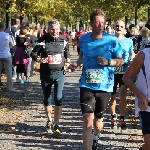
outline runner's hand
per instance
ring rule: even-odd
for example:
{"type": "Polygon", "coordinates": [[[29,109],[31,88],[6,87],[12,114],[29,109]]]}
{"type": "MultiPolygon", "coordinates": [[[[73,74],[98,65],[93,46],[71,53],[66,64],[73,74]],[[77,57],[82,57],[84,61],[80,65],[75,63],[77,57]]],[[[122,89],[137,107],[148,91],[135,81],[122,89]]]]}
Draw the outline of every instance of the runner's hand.
{"type": "Polygon", "coordinates": [[[138,99],[138,108],[139,106],[140,110],[145,111],[147,109],[148,105],[146,104],[148,104],[148,100],[147,96],[143,95],[145,94],[139,94],[141,95],[137,97],[138,99]]]}
{"type": "Polygon", "coordinates": [[[24,42],[25,47],[26,46],[30,44],[28,42],[24,42]]]}
{"type": "Polygon", "coordinates": [[[98,64],[101,65],[108,65],[108,60],[103,57],[99,56],[97,57],[98,61],[98,64]]]}
{"type": "Polygon", "coordinates": [[[73,63],[69,65],[68,68],[69,69],[73,72],[73,70],[74,72],[77,67],[77,63],[73,63]]]}

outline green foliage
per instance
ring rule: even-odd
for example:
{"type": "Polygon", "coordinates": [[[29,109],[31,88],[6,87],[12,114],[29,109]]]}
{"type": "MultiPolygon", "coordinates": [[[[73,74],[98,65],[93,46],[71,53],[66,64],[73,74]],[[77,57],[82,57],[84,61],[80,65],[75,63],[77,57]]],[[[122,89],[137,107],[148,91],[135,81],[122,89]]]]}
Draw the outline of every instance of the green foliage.
{"type": "MultiPolygon", "coordinates": [[[[46,22],[53,18],[55,18],[59,20],[62,24],[67,24],[74,23],[81,20],[85,22],[89,21],[89,16],[93,9],[102,9],[106,12],[107,18],[112,20],[113,21],[120,19],[124,19],[125,15],[129,17],[127,18],[134,19],[135,11],[138,11],[138,15],[139,19],[147,20],[147,12],[150,2],[150,0],[56,0],[11,0],[11,5],[8,11],[10,11],[13,17],[16,17],[22,15],[26,16],[29,14],[32,16],[37,16],[39,21],[44,21],[46,22]]],[[[1,18],[5,19],[6,7],[6,2],[8,2],[8,0],[0,0],[0,4],[1,18]]]]}

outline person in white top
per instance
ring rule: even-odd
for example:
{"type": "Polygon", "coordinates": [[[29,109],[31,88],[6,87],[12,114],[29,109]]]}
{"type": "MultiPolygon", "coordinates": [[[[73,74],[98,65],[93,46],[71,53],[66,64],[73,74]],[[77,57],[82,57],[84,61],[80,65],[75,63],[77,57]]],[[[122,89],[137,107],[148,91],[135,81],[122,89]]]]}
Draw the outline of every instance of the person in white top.
{"type": "Polygon", "coordinates": [[[124,82],[135,95],[135,115],[139,115],[140,121],[140,123],[144,139],[144,143],[140,150],[150,150],[150,63],[149,59],[150,53],[150,48],[145,48],[137,54],[133,61],[125,73],[123,77],[123,80],[124,82]],[[137,77],[136,82],[136,84],[133,83],[133,79],[135,76],[137,77]]]}
{"type": "MultiPolygon", "coordinates": [[[[11,38],[12,37],[8,34],[10,33],[6,33],[4,32],[5,28],[5,24],[2,22],[0,22],[0,40],[1,38],[0,43],[0,78],[1,76],[1,72],[3,65],[4,65],[7,78],[7,84],[6,82],[7,89],[8,91],[12,91],[13,90],[12,75],[12,60],[10,50],[10,46],[14,46],[13,45],[11,38]]],[[[1,85],[1,81],[0,79],[0,83],[1,85]]]]}
{"type": "Polygon", "coordinates": [[[72,40],[73,51],[74,49],[75,51],[74,45],[75,47],[75,36],[76,34],[75,29],[73,29],[70,35],[72,40]]]}

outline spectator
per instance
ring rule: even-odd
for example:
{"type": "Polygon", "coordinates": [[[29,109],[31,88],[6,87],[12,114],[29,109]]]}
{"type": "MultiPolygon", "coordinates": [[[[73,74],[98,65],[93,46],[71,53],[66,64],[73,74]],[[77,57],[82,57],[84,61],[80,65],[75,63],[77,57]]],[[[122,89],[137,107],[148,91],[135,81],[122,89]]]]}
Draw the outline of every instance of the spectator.
{"type": "MultiPolygon", "coordinates": [[[[10,50],[10,46],[12,46],[13,45],[12,40],[9,34],[4,32],[5,28],[5,24],[2,22],[0,22],[0,40],[1,38],[0,43],[0,78],[1,76],[1,72],[3,65],[4,65],[7,78],[7,81],[6,86],[8,91],[12,91],[13,90],[12,75],[12,60],[10,50]]],[[[1,81],[0,79],[0,83],[1,85],[1,81]]]]}
{"type": "MultiPolygon", "coordinates": [[[[34,66],[35,61],[33,60],[32,62],[32,57],[31,59],[30,55],[33,49],[33,47],[35,47],[37,41],[37,37],[35,35],[27,34],[26,33],[26,37],[30,38],[30,46],[28,46],[29,55],[27,69],[26,67],[25,72],[26,80],[30,81],[29,80],[29,78],[33,76],[34,66]]],[[[40,31],[36,30],[36,28],[34,29],[33,27],[33,33],[35,29],[35,32],[39,32],[40,31]]],[[[27,33],[29,33],[28,31],[27,33]]],[[[37,34],[38,36],[38,33],[37,34]]]]}
{"type": "MultiPolygon", "coordinates": [[[[20,19],[15,19],[13,25],[12,26],[7,28],[5,31],[7,33],[9,33],[12,39],[13,45],[10,49],[10,51],[13,59],[14,57],[14,55],[16,47],[16,38],[18,34],[19,36],[20,32],[20,19]]],[[[14,63],[12,63],[12,78],[13,80],[16,79],[16,67],[14,63]]]]}
{"type": "Polygon", "coordinates": [[[74,49],[75,45],[75,36],[76,34],[75,29],[73,29],[70,35],[70,37],[72,41],[73,50],[75,50],[75,47],[74,49]]]}
{"type": "Polygon", "coordinates": [[[112,27],[108,25],[106,28],[106,33],[111,35],[115,35],[112,33],[112,27]]]}
{"type": "Polygon", "coordinates": [[[32,35],[36,37],[38,40],[41,36],[40,32],[37,27],[38,26],[35,26],[33,27],[33,31],[32,35]]]}
{"type": "Polygon", "coordinates": [[[128,38],[133,36],[131,34],[130,31],[134,26],[135,28],[135,25],[134,24],[130,24],[132,25],[129,25],[129,27],[125,36],[126,37],[128,38]]]}
{"type": "Polygon", "coordinates": [[[150,23],[146,23],[145,26],[146,27],[150,30],[150,23]]]}
{"type": "Polygon", "coordinates": [[[16,37],[16,48],[14,56],[14,60],[17,67],[16,71],[17,73],[17,75],[16,82],[21,83],[29,82],[29,81],[24,79],[24,76],[25,70],[27,67],[29,62],[28,58],[26,58],[24,54],[25,48],[27,46],[31,46],[30,39],[31,38],[26,36],[26,35],[28,31],[28,27],[26,26],[22,26],[20,29],[20,35],[16,37]],[[21,80],[20,78],[21,75],[21,80]]]}
{"type": "Polygon", "coordinates": [[[150,31],[147,27],[143,27],[141,30],[141,35],[142,39],[140,43],[140,47],[139,50],[143,50],[147,45],[150,45],[150,31]]]}

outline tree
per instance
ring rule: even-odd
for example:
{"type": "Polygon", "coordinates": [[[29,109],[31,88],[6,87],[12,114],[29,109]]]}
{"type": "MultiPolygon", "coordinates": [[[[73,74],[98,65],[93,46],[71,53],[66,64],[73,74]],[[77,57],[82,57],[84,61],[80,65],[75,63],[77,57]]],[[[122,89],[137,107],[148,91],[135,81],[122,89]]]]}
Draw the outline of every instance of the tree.
{"type": "MultiPolygon", "coordinates": [[[[112,19],[110,20],[115,21],[119,19],[124,19],[127,15],[129,19],[133,19],[137,20],[137,18],[146,20],[147,13],[147,9],[149,5],[149,0],[98,0],[100,1],[94,0],[63,0],[32,0],[11,0],[11,7],[9,11],[11,12],[12,17],[18,17],[22,15],[28,21],[29,18],[34,18],[34,16],[38,16],[38,20],[42,22],[46,22],[53,18],[58,19],[63,25],[72,23],[73,24],[78,21],[78,23],[81,19],[83,22],[87,22],[89,20],[89,16],[93,9],[103,9],[107,16],[107,19],[112,19]]],[[[0,4],[1,18],[5,19],[6,8],[6,4],[5,2],[9,0],[0,0],[0,4]]]]}

